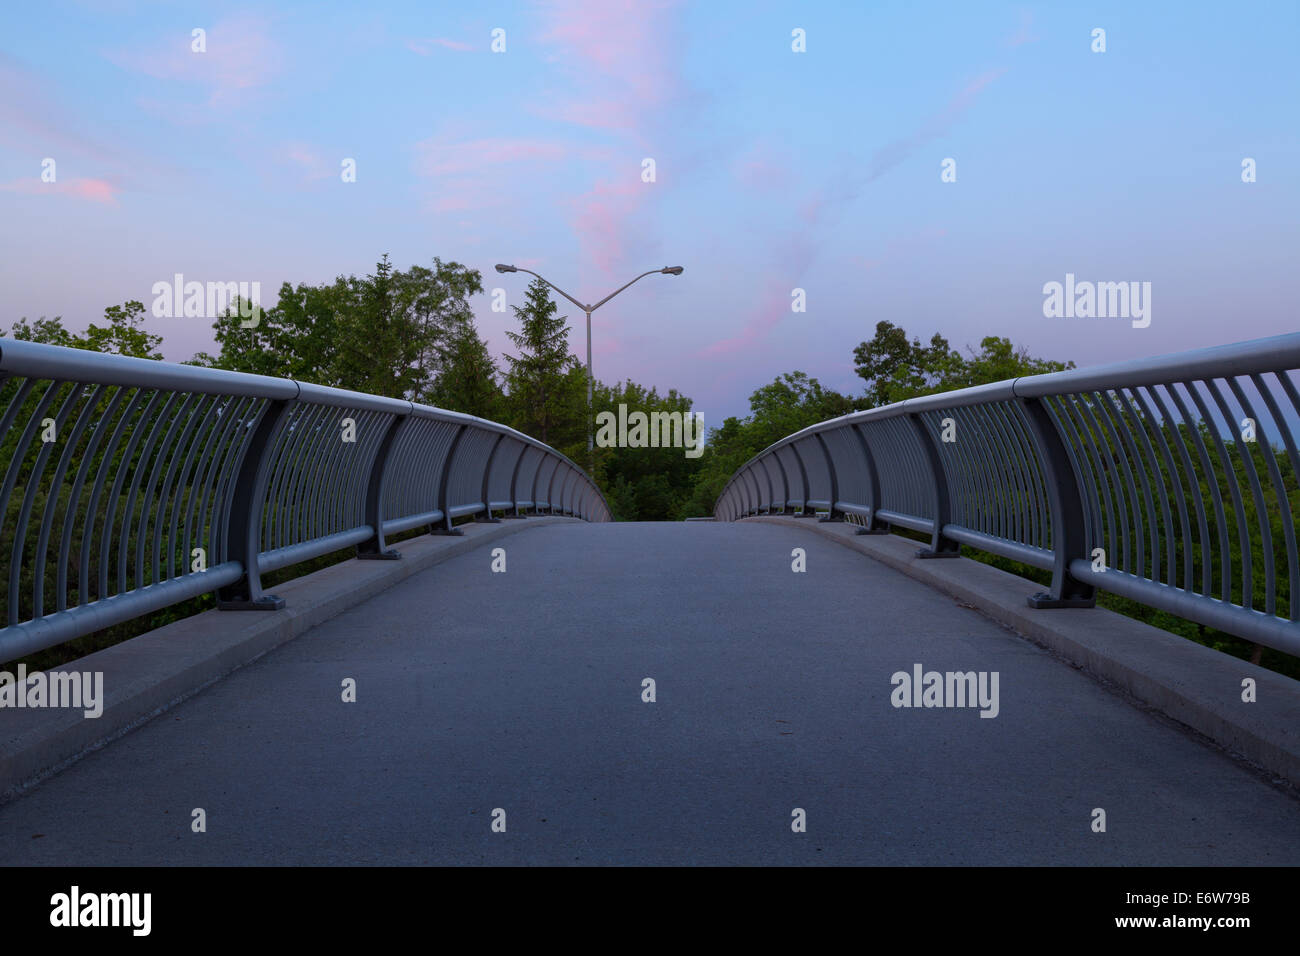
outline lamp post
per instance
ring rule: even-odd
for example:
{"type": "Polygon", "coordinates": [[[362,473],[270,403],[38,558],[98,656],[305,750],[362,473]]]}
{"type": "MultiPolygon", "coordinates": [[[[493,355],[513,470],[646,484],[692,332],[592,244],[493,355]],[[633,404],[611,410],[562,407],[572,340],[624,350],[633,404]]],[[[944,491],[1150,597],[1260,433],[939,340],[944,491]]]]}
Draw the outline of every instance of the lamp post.
{"type": "MultiPolygon", "coordinates": [[[[494,267],[498,273],[508,273],[523,272],[533,275],[584,311],[586,315],[587,345],[587,392],[589,411],[588,448],[590,459],[593,451],[593,406],[593,386],[591,336],[591,315],[596,309],[645,276],[656,273],[679,275],[684,271],[682,266],[666,267],[642,273],[621,287],[594,304],[584,304],[532,270],[517,267],[513,265],[498,264],[494,267]]],[[[594,459],[589,463],[589,467],[594,467],[594,459]]]]}

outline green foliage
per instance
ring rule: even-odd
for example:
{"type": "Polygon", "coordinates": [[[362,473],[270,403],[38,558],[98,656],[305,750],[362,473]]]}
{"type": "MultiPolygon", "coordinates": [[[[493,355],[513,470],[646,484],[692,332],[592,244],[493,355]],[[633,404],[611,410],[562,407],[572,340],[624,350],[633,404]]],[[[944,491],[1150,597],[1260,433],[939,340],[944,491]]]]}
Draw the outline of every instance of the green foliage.
{"type": "Polygon", "coordinates": [[[567,322],[551,299],[549,285],[536,278],[528,287],[524,305],[512,307],[521,330],[506,333],[521,355],[506,357],[509,367],[506,377],[506,406],[510,424],[519,430],[566,453],[585,450],[588,428],[585,369],[569,351],[567,322]]]}
{"type": "MultiPolygon", "coordinates": [[[[247,327],[236,302],[214,326],[220,354],[195,356],[203,364],[408,398],[514,425],[587,466],[587,372],[568,348],[568,328],[541,281],[531,284],[510,339],[517,349],[504,380],[474,324],[467,297],[482,291],[479,273],[453,262],[395,272],[384,256],[371,274],[314,286],[283,284],[276,305],[247,327]]],[[[228,400],[154,400],[134,387],[90,389],[70,383],[37,383],[24,393],[21,379],[0,382],[0,407],[16,402],[14,422],[27,423],[51,416],[75,444],[61,451],[20,427],[3,435],[0,455],[16,472],[0,530],[0,555],[19,557],[18,586],[0,605],[0,617],[25,619],[44,609],[82,604],[184,574],[193,544],[204,543],[218,560],[207,488],[213,467],[200,456],[173,473],[150,441],[103,444],[95,434],[147,435],[195,423],[194,443],[215,449],[234,441],[228,400]],[[91,514],[85,495],[72,506],[70,477],[80,470],[112,476],[91,514]],[[60,460],[64,470],[55,491],[43,478],[60,460]],[[66,533],[72,546],[60,567],[58,540],[66,533]],[[151,558],[154,541],[160,546],[158,568],[151,558]]],[[[1208,405],[1192,408],[1191,423],[1154,415],[1130,393],[1106,392],[1076,397],[1058,408],[1087,446],[1089,494],[1103,502],[1102,533],[1114,568],[1285,617],[1291,608],[1290,579],[1280,572],[1269,594],[1264,567],[1288,568],[1287,534],[1300,510],[1300,479],[1285,448],[1236,440],[1234,421],[1210,422],[1208,405]],[[1130,471],[1147,460],[1153,507],[1133,498],[1130,471]],[[1203,521],[1185,502],[1208,502],[1203,521]],[[1216,497],[1227,504],[1221,516],[1209,503],[1216,497]]],[[[1071,368],[1073,364],[1037,358],[1003,338],[989,336],[964,358],[936,334],[926,346],[889,322],[879,322],[873,339],[854,349],[855,369],[867,385],[858,399],[840,394],[800,371],[784,374],[750,394],[750,413],[711,429],[702,457],[688,458],[681,447],[595,449],[592,474],[619,520],[671,520],[711,514],[717,496],[736,469],[768,445],[798,430],[854,411],[915,396],[1071,368]]],[[[66,330],[60,318],[18,319],[9,332],[15,339],[158,360],[161,337],[143,330],[144,304],[128,300],[80,335],[66,330]]],[[[1102,591],[1099,605],[1300,679],[1300,660],[1102,591]]],[[[213,606],[209,594],[28,657],[29,666],[52,666],[213,606]]],[[[630,381],[614,386],[594,383],[594,411],[692,414],[692,401],[671,389],[665,394],[630,381]]],[[[348,558],[348,550],[269,575],[268,585],[348,558]]],[[[972,557],[1039,581],[1039,570],[971,550],[972,557]]]]}
{"type": "Polygon", "coordinates": [[[499,420],[503,417],[505,398],[499,380],[500,376],[498,368],[488,349],[487,342],[480,337],[472,321],[467,319],[452,333],[442,357],[441,368],[432,384],[420,398],[424,403],[492,420],[499,420]]]}
{"type": "Polygon", "coordinates": [[[928,346],[914,338],[909,341],[905,330],[886,320],[877,323],[875,336],[870,340],[861,343],[854,349],[855,371],[866,383],[865,408],[877,407],[919,396],[1024,376],[1075,368],[1073,361],[1065,363],[1032,357],[1024,347],[1015,348],[1009,339],[991,336],[983,338],[979,352],[971,351],[971,358],[963,358],[940,334],[933,335],[928,346]]]}
{"type": "MultiPolygon", "coordinates": [[[[71,348],[80,347],[78,338],[63,327],[61,317],[48,319],[43,316],[33,323],[24,317],[15,322],[10,333],[15,340],[46,344],[71,348]]],[[[0,329],[0,338],[6,334],[0,329]]]]}
{"type": "MultiPolygon", "coordinates": [[[[604,490],[616,520],[674,520],[681,517],[701,462],[700,457],[687,457],[686,447],[597,447],[594,477],[604,490]]],[[[609,412],[617,420],[620,404],[626,405],[628,413],[639,411],[649,416],[656,412],[677,415],[683,426],[681,436],[684,445],[685,421],[692,413],[692,401],[673,390],[661,397],[655,388],[647,388],[629,380],[613,387],[598,383],[594,391],[593,402],[597,421],[603,412],[609,412]]],[[[704,436],[692,430],[698,441],[704,436]]]]}
{"type": "Polygon", "coordinates": [[[65,329],[60,316],[49,320],[43,317],[33,322],[21,317],[11,328],[11,335],[18,340],[161,361],[162,355],[157,350],[161,345],[163,337],[147,332],[141,327],[145,313],[145,306],[140,301],[130,300],[119,306],[111,306],[105,309],[106,325],[102,326],[91,323],[84,335],[78,335],[65,329]]]}
{"type": "Polygon", "coordinates": [[[758,452],[795,431],[854,411],[857,403],[847,396],[821,385],[818,380],[801,371],[779,375],[773,382],[755,390],[750,397],[750,415],[743,419],[727,418],[720,428],[711,429],[698,476],[681,513],[682,518],[711,515],[714,503],[733,473],[758,452]]]}
{"type": "Polygon", "coordinates": [[[294,379],[392,397],[420,399],[429,392],[466,325],[473,325],[468,296],[482,292],[481,274],[458,263],[434,259],[432,268],[413,266],[405,272],[394,270],[385,254],[367,277],[337,277],[333,283],[314,286],[282,284],[275,307],[263,311],[257,324],[248,328],[235,305],[212,326],[220,351],[216,357],[202,353],[195,357],[194,364],[294,379]]]}

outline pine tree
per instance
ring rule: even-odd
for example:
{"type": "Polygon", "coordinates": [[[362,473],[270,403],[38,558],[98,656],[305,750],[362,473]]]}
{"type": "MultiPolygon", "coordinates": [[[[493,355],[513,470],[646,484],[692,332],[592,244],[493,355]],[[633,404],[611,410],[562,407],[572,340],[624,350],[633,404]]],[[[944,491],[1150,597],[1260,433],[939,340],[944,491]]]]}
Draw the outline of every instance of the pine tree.
{"type": "Polygon", "coordinates": [[[521,353],[519,357],[505,355],[510,367],[507,378],[512,424],[520,430],[544,442],[562,448],[586,433],[585,374],[578,360],[569,352],[567,317],[557,316],[558,308],[550,298],[549,287],[542,280],[534,280],[528,288],[524,305],[512,307],[522,331],[507,331],[508,337],[521,353]],[[581,392],[581,402],[575,402],[576,392],[581,392]]]}
{"type": "Polygon", "coordinates": [[[502,414],[503,394],[498,380],[499,370],[488,349],[487,342],[480,337],[471,319],[466,319],[451,335],[450,341],[441,359],[441,368],[430,388],[425,392],[424,401],[435,406],[491,420],[497,420],[502,414]]]}

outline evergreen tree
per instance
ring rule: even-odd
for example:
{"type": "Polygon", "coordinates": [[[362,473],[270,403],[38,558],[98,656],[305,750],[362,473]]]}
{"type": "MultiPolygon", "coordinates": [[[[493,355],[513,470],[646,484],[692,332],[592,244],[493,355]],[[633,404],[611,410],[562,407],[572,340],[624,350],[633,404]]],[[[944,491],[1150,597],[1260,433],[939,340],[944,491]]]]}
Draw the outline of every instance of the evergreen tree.
{"type": "Polygon", "coordinates": [[[542,280],[534,280],[528,288],[524,305],[512,307],[520,325],[520,332],[508,331],[507,335],[520,352],[520,356],[505,356],[510,367],[506,377],[509,409],[513,426],[529,435],[563,450],[579,441],[585,447],[587,422],[585,369],[569,351],[567,317],[557,316],[558,308],[550,298],[549,287],[542,280]]]}
{"type": "Polygon", "coordinates": [[[499,380],[499,371],[486,342],[479,335],[471,319],[466,319],[452,335],[444,354],[440,358],[441,368],[433,382],[424,394],[423,401],[438,407],[493,420],[499,419],[503,411],[503,395],[499,380]]]}

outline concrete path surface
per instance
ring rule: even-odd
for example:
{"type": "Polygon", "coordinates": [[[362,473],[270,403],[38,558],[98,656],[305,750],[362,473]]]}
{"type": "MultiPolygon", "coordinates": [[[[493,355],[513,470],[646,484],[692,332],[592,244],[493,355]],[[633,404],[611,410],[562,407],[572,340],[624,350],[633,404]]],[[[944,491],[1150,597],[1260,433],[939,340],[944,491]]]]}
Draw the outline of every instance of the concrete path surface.
{"type": "Polygon", "coordinates": [[[693,522],[669,524],[557,524],[530,529],[422,572],[269,654],[0,808],[0,835],[6,864],[1049,864],[1196,865],[1300,863],[1300,802],[1166,719],[1143,711],[1028,641],[916,581],[801,529],[770,524],[693,522]],[[998,673],[998,715],[986,719],[973,707],[894,707],[892,674],[924,670],[998,673]],[[807,572],[791,572],[793,548],[806,550],[807,572]],[[506,573],[492,572],[493,547],[505,548],[506,573]],[[206,833],[190,829],[195,807],[205,810],[206,833]],[[1106,832],[1092,832],[1095,807],[1106,811],[1106,832]],[[342,701],[342,683],[356,681],[356,703],[342,701]],[[643,702],[643,679],[654,679],[655,702],[643,702]],[[807,832],[793,832],[796,809],[803,811],[807,832]]]}

